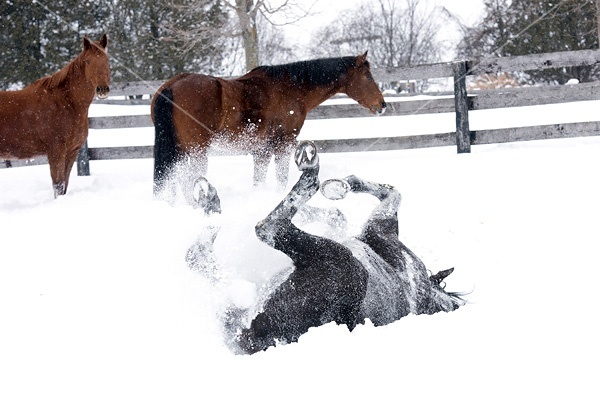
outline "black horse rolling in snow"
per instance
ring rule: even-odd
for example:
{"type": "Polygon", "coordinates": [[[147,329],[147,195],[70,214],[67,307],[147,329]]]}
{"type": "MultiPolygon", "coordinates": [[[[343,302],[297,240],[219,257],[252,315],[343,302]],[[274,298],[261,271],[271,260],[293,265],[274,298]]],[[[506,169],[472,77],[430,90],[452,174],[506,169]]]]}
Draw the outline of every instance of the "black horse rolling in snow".
{"type": "MultiPolygon", "coordinates": [[[[229,309],[225,330],[233,351],[249,354],[264,350],[278,342],[288,343],[295,341],[310,328],[333,322],[344,324],[351,330],[368,318],[377,326],[393,322],[409,314],[431,314],[441,311],[453,311],[465,303],[457,294],[446,292],[441,285],[443,279],[451,273],[451,269],[429,276],[423,262],[398,239],[398,225],[397,212],[400,202],[400,194],[391,186],[365,181],[353,176],[340,180],[330,180],[319,185],[319,160],[315,146],[310,142],[301,142],[296,150],[295,160],[302,174],[290,192],[270,214],[256,225],[256,236],[263,242],[287,255],[293,262],[294,270],[270,295],[261,311],[248,324],[244,324],[244,310],[229,309]],[[370,194],[379,199],[380,203],[371,214],[359,236],[343,243],[305,232],[292,223],[292,219],[311,197],[318,191],[320,186],[324,196],[333,199],[343,198],[349,192],[370,194]]],[[[191,247],[187,258],[190,266],[206,272],[215,268],[211,248],[216,232],[209,240],[191,247]]],[[[195,198],[207,212],[220,212],[216,190],[202,177],[195,186],[195,198]]]]}

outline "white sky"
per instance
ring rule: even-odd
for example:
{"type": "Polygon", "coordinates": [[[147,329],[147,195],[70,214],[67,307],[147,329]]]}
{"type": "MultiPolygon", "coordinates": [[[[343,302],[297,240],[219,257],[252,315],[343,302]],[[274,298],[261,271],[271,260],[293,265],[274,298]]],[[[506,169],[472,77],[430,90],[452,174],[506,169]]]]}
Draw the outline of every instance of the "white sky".
{"type": "MultiPolygon", "coordinates": [[[[296,0],[302,5],[308,7],[314,3],[311,11],[313,15],[305,18],[293,25],[289,25],[284,28],[289,44],[294,45],[303,45],[309,42],[312,32],[325,25],[335,19],[341,11],[354,8],[363,3],[373,3],[374,8],[378,3],[376,0],[296,0]]],[[[456,15],[466,24],[474,24],[483,11],[483,0],[420,0],[427,4],[443,6],[456,15]]],[[[444,24],[440,33],[443,38],[451,40],[457,40],[457,35],[456,26],[452,24],[444,24]]]]}

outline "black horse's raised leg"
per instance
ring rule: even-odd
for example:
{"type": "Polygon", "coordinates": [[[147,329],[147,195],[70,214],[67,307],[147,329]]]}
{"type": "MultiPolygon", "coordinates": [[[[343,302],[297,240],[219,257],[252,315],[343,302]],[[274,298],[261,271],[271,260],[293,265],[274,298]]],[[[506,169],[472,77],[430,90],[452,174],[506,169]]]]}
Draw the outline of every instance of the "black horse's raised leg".
{"type": "Polygon", "coordinates": [[[291,219],[297,212],[319,189],[319,160],[316,148],[312,142],[301,142],[298,147],[295,154],[295,161],[298,167],[303,173],[297,182],[288,194],[270,214],[262,221],[257,224],[256,229],[257,237],[273,247],[275,241],[271,238],[273,228],[282,223],[286,224],[291,224],[291,219]]]}
{"type": "Polygon", "coordinates": [[[301,177],[288,194],[268,216],[257,224],[256,233],[258,238],[270,246],[285,253],[294,262],[294,271],[271,295],[265,304],[262,311],[253,319],[249,327],[242,329],[236,343],[243,352],[252,353],[263,350],[277,342],[294,342],[311,327],[315,327],[332,321],[347,325],[351,330],[362,321],[361,304],[366,292],[367,275],[361,264],[346,247],[329,239],[309,234],[296,227],[291,220],[298,210],[318,191],[319,185],[318,173],[319,169],[318,157],[314,143],[304,142],[299,145],[295,155],[295,161],[302,173],[301,177]]]}

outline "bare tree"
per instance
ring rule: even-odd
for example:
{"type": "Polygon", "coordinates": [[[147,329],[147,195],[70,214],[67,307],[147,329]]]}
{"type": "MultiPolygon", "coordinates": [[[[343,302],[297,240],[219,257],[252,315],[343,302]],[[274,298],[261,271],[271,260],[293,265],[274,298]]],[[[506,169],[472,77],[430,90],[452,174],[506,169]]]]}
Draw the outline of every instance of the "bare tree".
{"type": "Polygon", "coordinates": [[[270,65],[286,63],[295,56],[293,50],[288,44],[287,45],[284,33],[278,26],[266,21],[260,14],[257,23],[258,28],[259,58],[259,63],[263,65],[270,65]]]}
{"type": "MultiPolygon", "coordinates": [[[[208,6],[217,7],[223,10],[227,10],[232,17],[211,26],[200,23],[192,29],[179,29],[176,21],[169,26],[173,33],[174,39],[182,41],[184,50],[189,50],[204,45],[208,42],[214,43],[214,40],[219,40],[231,50],[243,51],[245,60],[244,65],[245,70],[249,70],[258,66],[261,61],[273,59],[273,53],[262,57],[260,52],[274,49],[279,52],[286,49],[281,44],[283,40],[283,35],[277,31],[276,27],[294,23],[310,14],[310,8],[319,0],[315,0],[305,9],[298,0],[191,0],[187,0],[183,5],[181,0],[173,0],[173,6],[190,14],[201,12],[205,13],[208,6]],[[278,46],[261,46],[261,41],[280,44],[278,46]],[[277,43],[268,35],[275,35],[277,43]],[[235,42],[242,42],[240,46],[235,42]]],[[[237,56],[232,56],[233,59],[237,60],[237,56]]]]}
{"type": "Polygon", "coordinates": [[[431,9],[418,0],[378,0],[362,3],[358,8],[342,13],[338,19],[320,30],[312,39],[312,45],[317,56],[339,56],[359,53],[369,50],[369,58],[372,64],[381,67],[391,67],[413,65],[440,61],[440,47],[436,37],[439,27],[436,22],[442,10],[435,7],[431,9]]]}

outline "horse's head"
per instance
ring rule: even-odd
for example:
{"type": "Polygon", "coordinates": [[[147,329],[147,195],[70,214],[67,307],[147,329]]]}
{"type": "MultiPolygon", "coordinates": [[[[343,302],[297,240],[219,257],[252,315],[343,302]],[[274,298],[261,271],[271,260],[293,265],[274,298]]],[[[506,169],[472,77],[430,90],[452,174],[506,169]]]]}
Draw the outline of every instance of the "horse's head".
{"type": "Polygon", "coordinates": [[[370,110],[374,114],[384,114],[386,106],[383,96],[370,71],[369,63],[367,60],[367,51],[364,54],[357,57],[355,66],[347,71],[347,79],[345,93],[364,107],[370,110]]]}
{"type": "Polygon", "coordinates": [[[83,40],[83,45],[84,49],[82,54],[83,58],[86,78],[95,88],[96,96],[101,99],[107,98],[110,90],[109,86],[110,78],[109,59],[106,51],[108,43],[108,39],[105,33],[99,41],[92,42],[85,36],[83,40]]]}

